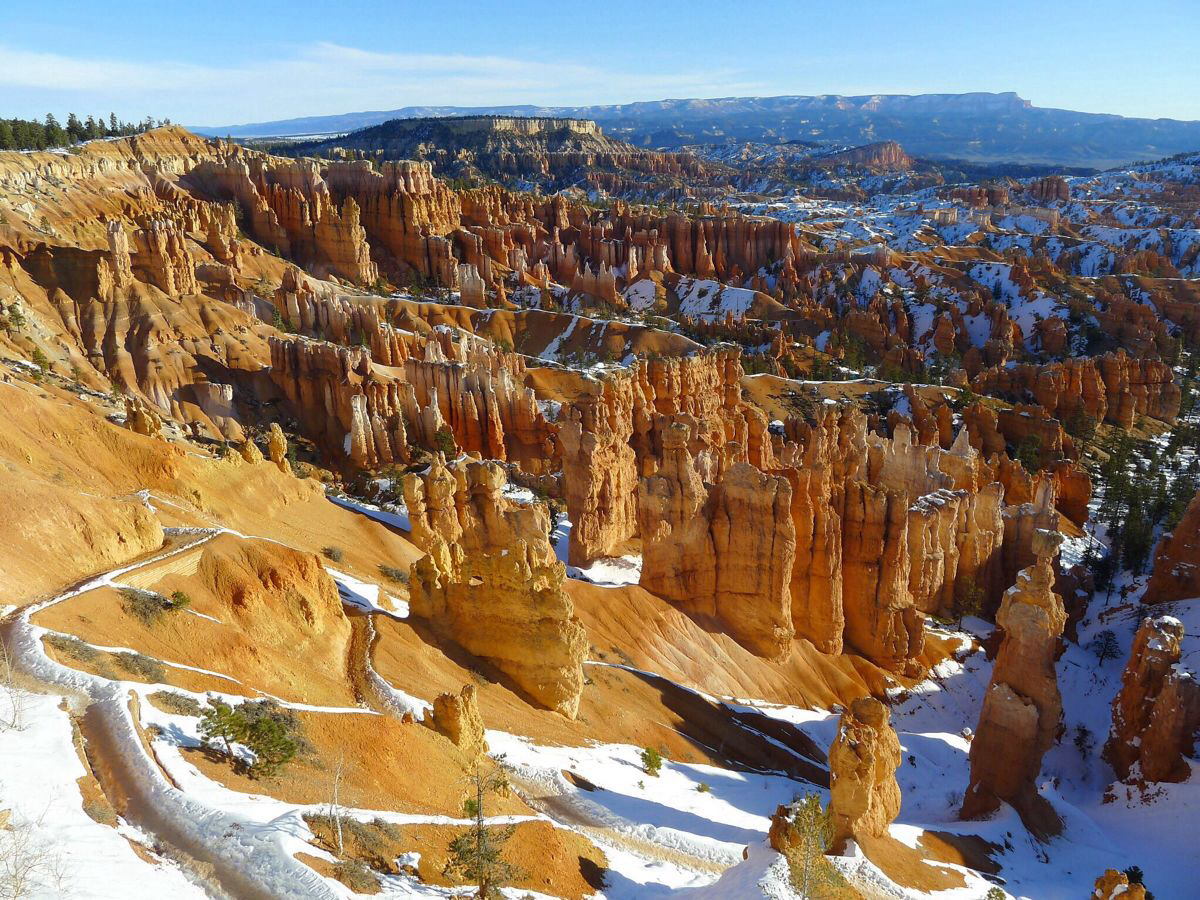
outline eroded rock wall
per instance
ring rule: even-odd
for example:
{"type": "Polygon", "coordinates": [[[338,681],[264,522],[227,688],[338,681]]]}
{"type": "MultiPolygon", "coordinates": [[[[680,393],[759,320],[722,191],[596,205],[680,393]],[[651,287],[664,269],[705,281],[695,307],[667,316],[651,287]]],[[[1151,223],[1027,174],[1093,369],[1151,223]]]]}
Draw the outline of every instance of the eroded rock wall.
{"type": "Polygon", "coordinates": [[[584,685],[583,664],[588,646],[583,628],[574,614],[574,605],[563,589],[565,571],[549,541],[549,522],[543,506],[513,504],[501,494],[507,478],[497,463],[466,461],[447,466],[436,458],[426,475],[406,475],[402,487],[412,526],[412,540],[427,554],[413,564],[410,577],[411,611],[439,634],[498,668],[533,702],[574,719],[584,685]]]}

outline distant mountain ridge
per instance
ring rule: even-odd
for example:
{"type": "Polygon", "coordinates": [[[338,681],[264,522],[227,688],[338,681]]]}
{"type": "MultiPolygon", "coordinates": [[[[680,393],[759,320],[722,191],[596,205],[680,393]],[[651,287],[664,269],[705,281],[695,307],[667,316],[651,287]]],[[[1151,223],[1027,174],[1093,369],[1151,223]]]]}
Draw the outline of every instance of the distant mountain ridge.
{"type": "Polygon", "coordinates": [[[476,107],[416,106],[229,126],[196,126],[197,133],[248,139],[345,133],[396,119],[480,115],[536,116],[595,120],[611,136],[642,147],[673,149],[697,143],[730,142],[826,141],[857,145],[897,140],[913,155],[981,162],[1004,161],[1108,168],[1135,160],[1160,158],[1200,148],[1200,122],[1137,118],[1036,107],[1013,92],[983,93],[902,95],[737,97],[705,99],[673,99],[613,105],[547,107],[530,105],[476,107]]]}

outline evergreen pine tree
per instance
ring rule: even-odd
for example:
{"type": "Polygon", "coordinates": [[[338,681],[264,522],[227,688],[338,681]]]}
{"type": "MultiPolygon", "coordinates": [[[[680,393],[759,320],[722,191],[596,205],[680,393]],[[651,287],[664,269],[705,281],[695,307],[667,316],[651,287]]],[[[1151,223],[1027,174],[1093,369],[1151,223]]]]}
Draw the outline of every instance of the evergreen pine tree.
{"type": "Polygon", "coordinates": [[[461,881],[477,885],[475,897],[479,900],[491,900],[500,896],[500,889],[523,874],[503,858],[502,847],[512,836],[516,826],[489,826],[485,824],[485,799],[487,794],[506,790],[507,782],[502,773],[487,775],[478,770],[467,779],[474,795],[466,802],[466,811],[474,821],[469,830],[458,835],[449,843],[449,855],[443,874],[461,881]]]}
{"type": "Polygon", "coordinates": [[[242,740],[246,730],[246,719],[237,708],[216,698],[209,697],[207,706],[200,717],[199,730],[207,742],[217,738],[223,743],[225,752],[228,757],[233,758],[232,743],[242,740]]]}
{"type": "Polygon", "coordinates": [[[80,142],[84,137],[85,133],[83,125],[76,114],[72,112],[68,114],[66,129],[67,134],[71,142],[80,142]]]}

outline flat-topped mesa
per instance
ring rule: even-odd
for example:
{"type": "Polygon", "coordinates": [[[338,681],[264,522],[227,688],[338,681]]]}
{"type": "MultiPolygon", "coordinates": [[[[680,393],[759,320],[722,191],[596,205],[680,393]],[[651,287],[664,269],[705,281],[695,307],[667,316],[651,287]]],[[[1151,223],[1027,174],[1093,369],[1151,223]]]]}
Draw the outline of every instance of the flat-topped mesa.
{"type": "Polygon", "coordinates": [[[979,818],[993,813],[1003,801],[1012,805],[1033,833],[1043,840],[1060,832],[1062,823],[1049,803],[1039,795],[1036,782],[1044,754],[1053,745],[1060,726],[1062,702],[1056,678],[1055,661],[1067,617],[1062,600],[1053,590],[1055,560],[1062,538],[1057,532],[1041,530],[1035,542],[1036,563],[1020,572],[1016,584],[1006,592],[995,620],[1004,633],[970,750],[971,774],[962,809],[963,819],[979,818]]]}
{"type": "Polygon", "coordinates": [[[900,811],[901,793],[895,773],[902,760],[902,750],[898,737],[890,724],[888,708],[873,697],[858,698],[842,714],[835,739],[829,753],[831,800],[828,808],[833,824],[832,852],[843,852],[848,840],[883,836],[900,811]]]}
{"type": "Polygon", "coordinates": [[[1113,702],[1111,731],[1104,748],[1104,756],[1122,781],[1180,782],[1187,779],[1191,770],[1186,758],[1194,754],[1197,730],[1200,726],[1200,681],[1180,666],[1185,626],[1170,615],[1144,618],[1134,639],[1130,657],[1122,676],[1121,688],[1113,702]]]}
{"type": "Polygon", "coordinates": [[[758,655],[774,658],[787,656],[793,634],[790,587],[796,540],[791,516],[791,488],[786,479],[765,474],[747,463],[736,463],[716,485],[704,485],[687,448],[688,428],[675,424],[663,431],[663,457],[657,474],[642,479],[638,495],[638,509],[643,541],[642,587],[682,607],[689,614],[721,622],[734,639],[758,655]]]}
{"type": "Polygon", "coordinates": [[[1183,516],[1173,530],[1162,538],[1156,550],[1153,571],[1144,596],[1144,603],[1154,604],[1200,596],[1200,491],[1189,502],[1183,516]]]}
{"type": "Polygon", "coordinates": [[[549,541],[549,519],[542,505],[517,505],[504,498],[505,471],[494,462],[461,461],[446,466],[438,454],[426,475],[407,475],[401,483],[412,526],[412,540],[427,553],[411,568],[411,610],[436,632],[501,670],[531,701],[574,719],[584,684],[583,667],[587,646],[585,631],[574,614],[574,605],[563,589],[565,571],[549,541]]]}

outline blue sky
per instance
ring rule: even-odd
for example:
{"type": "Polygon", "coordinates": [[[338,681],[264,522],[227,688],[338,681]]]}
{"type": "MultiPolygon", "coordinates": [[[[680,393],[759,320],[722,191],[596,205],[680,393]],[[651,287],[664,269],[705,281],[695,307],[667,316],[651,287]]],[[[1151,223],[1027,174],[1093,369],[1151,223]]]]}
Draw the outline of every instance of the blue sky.
{"type": "Polygon", "coordinates": [[[7,4],[0,17],[0,116],[116,112],[124,118],[163,117],[189,124],[217,125],[423,104],[483,105],[517,103],[576,105],[701,96],[1016,91],[1036,105],[1143,116],[1200,119],[1200,44],[1196,18],[1200,1],[1022,0],[911,0],[907,2],[652,0],[575,3],[397,0],[352,3],[267,0],[183,3],[123,0],[113,3],[46,0],[7,4]]]}

